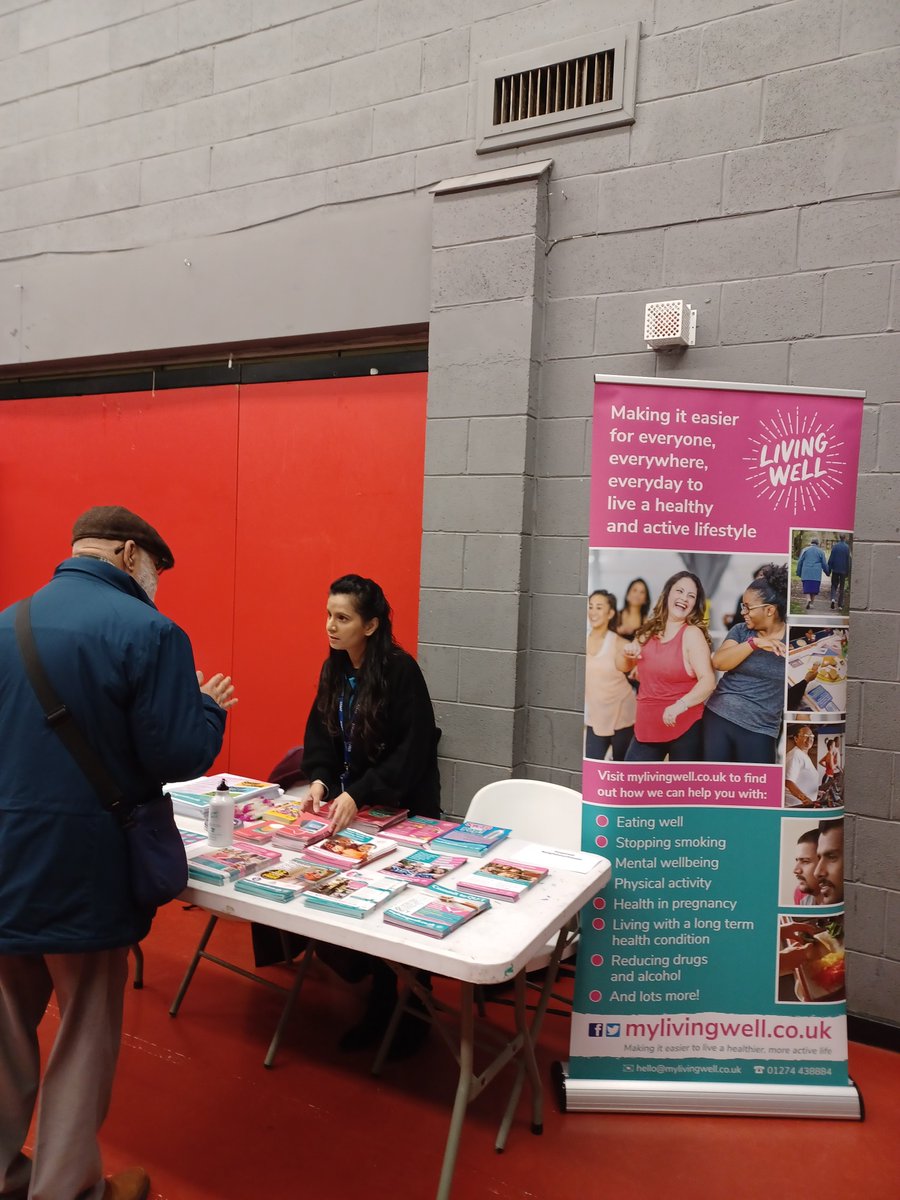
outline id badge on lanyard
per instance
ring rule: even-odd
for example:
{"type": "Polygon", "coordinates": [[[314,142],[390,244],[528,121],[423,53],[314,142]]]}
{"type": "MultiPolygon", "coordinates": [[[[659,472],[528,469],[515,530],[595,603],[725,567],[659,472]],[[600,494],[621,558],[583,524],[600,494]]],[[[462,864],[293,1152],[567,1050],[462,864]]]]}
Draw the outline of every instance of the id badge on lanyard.
{"type": "Polygon", "coordinates": [[[356,676],[347,676],[347,684],[349,688],[349,696],[344,689],[339,698],[338,715],[344,751],[344,763],[340,778],[341,787],[342,791],[346,791],[349,777],[352,736],[353,728],[353,711],[355,699],[356,676]]]}

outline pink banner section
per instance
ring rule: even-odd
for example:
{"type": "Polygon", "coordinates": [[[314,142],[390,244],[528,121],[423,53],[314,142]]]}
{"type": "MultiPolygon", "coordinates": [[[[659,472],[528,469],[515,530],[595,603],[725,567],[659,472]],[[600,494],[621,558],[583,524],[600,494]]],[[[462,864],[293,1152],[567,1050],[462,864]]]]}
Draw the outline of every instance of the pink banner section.
{"type": "Polygon", "coordinates": [[[782,807],[783,785],[781,765],[707,764],[598,762],[585,759],[583,770],[583,793],[585,803],[602,805],[665,806],[703,806],[753,808],[778,808],[782,807]]]}
{"type": "Polygon", "coordinates": [[[710,552],[744,551],[766,553],[783,546],[787,526],[850,529],[860,437],[858,411],[844,397],[727,390],[703,387],[663,388],[659,386],[604,382],[602,403],[596,406],[593,436],[593,478],[590,531],[591,545],[710,552]]]}

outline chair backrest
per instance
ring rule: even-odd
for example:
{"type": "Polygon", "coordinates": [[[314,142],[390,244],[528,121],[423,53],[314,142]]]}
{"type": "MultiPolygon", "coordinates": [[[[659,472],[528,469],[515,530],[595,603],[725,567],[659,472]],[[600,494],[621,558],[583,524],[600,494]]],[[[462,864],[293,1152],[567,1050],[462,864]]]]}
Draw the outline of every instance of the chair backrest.
{"type": "Polygon", "coordinates": [[[582,795],[572,789],[548,782],[524,779],[507,779],[490,783],[479,790],[470,803],[466,819],[511,828],[514,836],[569,850],[580,850],[582,833],[582,795]]]}

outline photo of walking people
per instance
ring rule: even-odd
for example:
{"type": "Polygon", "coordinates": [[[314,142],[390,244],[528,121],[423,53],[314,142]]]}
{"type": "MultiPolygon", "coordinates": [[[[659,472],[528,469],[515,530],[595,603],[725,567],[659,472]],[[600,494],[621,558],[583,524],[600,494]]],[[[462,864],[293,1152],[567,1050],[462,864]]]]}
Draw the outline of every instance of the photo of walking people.
{"type": "Polygon", "coordinates": [[[853,534],[846,531],[793,529],[791,533],[790,594],[790,611],[791,615],[849,616],[853,534]]]}

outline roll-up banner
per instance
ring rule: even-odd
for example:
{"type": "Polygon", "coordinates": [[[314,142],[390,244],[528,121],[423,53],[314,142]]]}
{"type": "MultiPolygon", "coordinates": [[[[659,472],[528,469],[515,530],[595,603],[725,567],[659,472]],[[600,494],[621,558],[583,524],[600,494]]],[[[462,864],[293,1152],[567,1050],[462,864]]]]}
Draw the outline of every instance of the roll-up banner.
{"type": "Polygon", "coordinates": [[[560,1074],[567,1109],[789,1115],[859,1119],[861,1101],[848,1077],[844,960],[843,814],[849,611],[853,586],[853,524],[863,393],[597,375],[595,391],[585,674],[584,849],[601,851],[614,863],[611,883],[583,915],[569,1061],[560,1074]]]}

